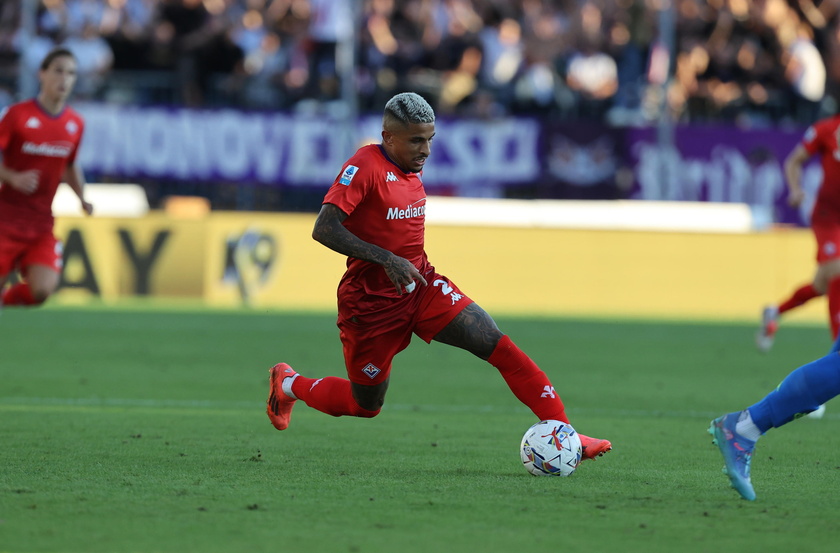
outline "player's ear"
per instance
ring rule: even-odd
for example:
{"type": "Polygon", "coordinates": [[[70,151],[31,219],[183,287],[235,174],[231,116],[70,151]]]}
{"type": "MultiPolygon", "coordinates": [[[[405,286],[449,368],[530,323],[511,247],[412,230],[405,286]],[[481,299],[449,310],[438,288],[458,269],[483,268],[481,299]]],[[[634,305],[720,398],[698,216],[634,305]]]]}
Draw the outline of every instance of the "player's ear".
{"type": "Polygon", "coordinates": [[[381,134],[382,136],[382,140],[383,144],[386,144],[390,146],[393,140],[393,133],[390,132],[386,130],[383,130],[381,134]]]}

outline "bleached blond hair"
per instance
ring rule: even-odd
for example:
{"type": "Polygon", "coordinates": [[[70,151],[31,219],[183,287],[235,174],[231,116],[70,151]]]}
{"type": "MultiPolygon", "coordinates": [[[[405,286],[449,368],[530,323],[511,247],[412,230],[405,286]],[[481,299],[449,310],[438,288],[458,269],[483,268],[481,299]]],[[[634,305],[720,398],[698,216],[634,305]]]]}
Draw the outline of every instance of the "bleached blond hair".
{"type": "Polygon", "coordinates": [[[383,120],[383,128],[389,128],[396,124],[404,127],[411,124],[435,123],[435,115],[433,109],[425,99],[416,93],[410,92],[406,92],[395,95],[387,102],[384,109],[383,120]]]}

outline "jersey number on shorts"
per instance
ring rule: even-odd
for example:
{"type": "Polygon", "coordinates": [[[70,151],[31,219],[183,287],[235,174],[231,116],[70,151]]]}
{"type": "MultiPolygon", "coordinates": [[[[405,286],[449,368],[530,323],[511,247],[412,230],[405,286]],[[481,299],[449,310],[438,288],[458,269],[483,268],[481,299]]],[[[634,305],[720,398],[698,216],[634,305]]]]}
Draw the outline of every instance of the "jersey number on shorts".
{"type": "Polygon", "coordinates": [[[450,295],[453,305],[463,297],[461,294],[455,293],[453,288],[449,284],[449,283],[441,279],[438,279],[433,282],[433,286],[437,287],[440,286],[441,288],[441,292],[445,295],[450,295]]]}

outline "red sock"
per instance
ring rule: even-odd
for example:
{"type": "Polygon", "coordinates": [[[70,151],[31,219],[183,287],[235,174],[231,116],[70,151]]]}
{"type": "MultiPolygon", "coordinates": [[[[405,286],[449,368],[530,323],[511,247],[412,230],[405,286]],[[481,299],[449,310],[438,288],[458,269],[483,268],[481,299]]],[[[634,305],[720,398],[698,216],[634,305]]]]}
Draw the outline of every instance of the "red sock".
{"type": "Polygon", "coordinates": [[[6,289],[2,296],[2,304],[9,306],[21,306],[36,305],[42,303],[38,301],[32,296],[30,288],[28,284],[24,282],[21,282],[6,289]]]}
{"type": "Polygon", "coordinates": [[[814,289],[813,285],[810,283],[799,288],[792,294],[790,298],[786,300],[778,306],[778,312],[780,314],[800,306],[812,299],[823,295],[814,289]]]}
{"type": "Polygon", "coordinates": [[[550,419],[569,422],[566,416],[563,402],[555,391],[545,373],[521,350],[505,335],[501,339],[488,360],[490,364],[497,368],[516,397],[529,408],[541,421],[550,419]]]}
{"type": "Polygon", "coordinates": [[[837,339],[840,328],[840,277],[837,277],[828,282],[828,306],[831,330],[833,339],[837,339]]]}
{"type": "Polygon", "coordinates": [[[364,409],[358,405],[352,395],[350,380],[334,377],[327,377],[319,379],[308,378],[298,375],[292,384],[292,393],[298,398],[314,409],[333,416],[353,416],[371,418],[379,414],[380,410],[372,411],[364,409]]]}

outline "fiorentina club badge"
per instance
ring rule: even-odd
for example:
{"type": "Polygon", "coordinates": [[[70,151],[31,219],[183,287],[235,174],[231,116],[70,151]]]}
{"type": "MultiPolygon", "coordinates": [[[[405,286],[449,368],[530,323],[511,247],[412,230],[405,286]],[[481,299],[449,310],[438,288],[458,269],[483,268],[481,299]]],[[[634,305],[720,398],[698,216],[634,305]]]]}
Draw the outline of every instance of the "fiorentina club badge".
{"type": "Polygon", "coordinates": [[[373,379],[382,371],[369,362],[362,370],[369,378],[373,379]]]}

